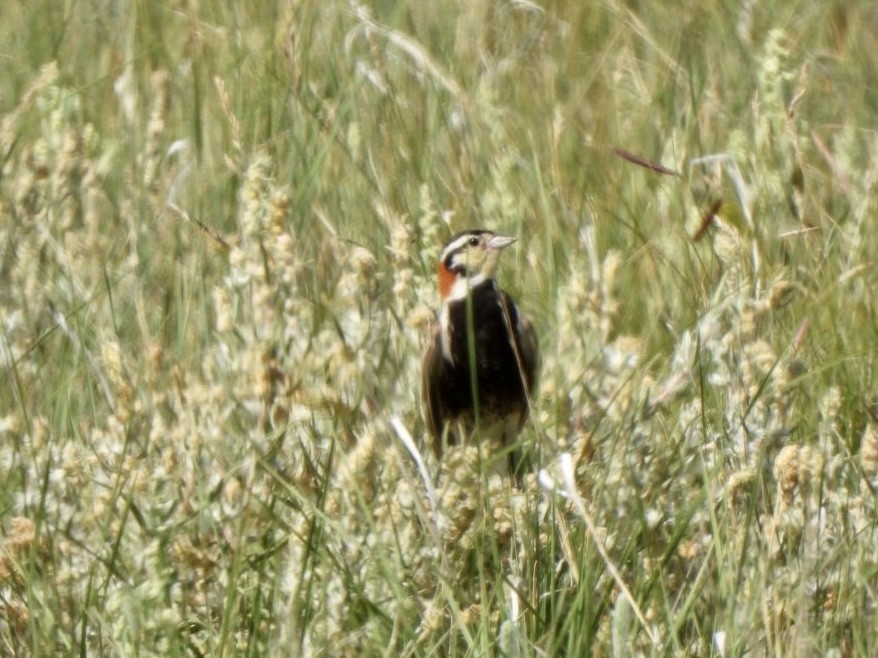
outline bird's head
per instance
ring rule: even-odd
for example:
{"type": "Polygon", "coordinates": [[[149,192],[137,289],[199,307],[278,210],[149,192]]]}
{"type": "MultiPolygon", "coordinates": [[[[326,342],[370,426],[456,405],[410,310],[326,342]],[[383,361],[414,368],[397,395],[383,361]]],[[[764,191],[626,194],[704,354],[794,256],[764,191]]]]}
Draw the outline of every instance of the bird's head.
{"type": "Polygon", "coordinates": [[[474,229],[461,232],[450,239],[443,249],[438,266],[440,295],[443,302],[465,298],[470,289],[487,280],[492,279],[496,271],[502,250],[516,241],[517,238],[499,235],[491,231],[482,229],[474,229]]]}

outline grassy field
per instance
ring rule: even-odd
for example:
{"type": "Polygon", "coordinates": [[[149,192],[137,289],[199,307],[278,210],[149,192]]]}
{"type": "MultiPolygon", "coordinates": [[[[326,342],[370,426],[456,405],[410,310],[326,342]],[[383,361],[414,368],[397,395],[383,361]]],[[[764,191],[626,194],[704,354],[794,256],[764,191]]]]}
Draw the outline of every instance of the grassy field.
{"type": "Polygon", "coordinates": [[[0,656],[877,656],[878,652],[878,283],[875,208],[878,173],[878,8],[869,0],[676,3],[620,1],[318,2],[12,2],[0,11],[0,477],[0,656]],[[436,309],[435,258],[451,232],[478,225],[518,236],[498,275],[538,325],[543,354],[540,389],[523,439],[537,457],[535,470],[518,489],[488,470],[477,446],[462,446],[437,465],[424,449],[426,478],[414,464],[425,437],[418,396],[420,350],[436,309]]]}

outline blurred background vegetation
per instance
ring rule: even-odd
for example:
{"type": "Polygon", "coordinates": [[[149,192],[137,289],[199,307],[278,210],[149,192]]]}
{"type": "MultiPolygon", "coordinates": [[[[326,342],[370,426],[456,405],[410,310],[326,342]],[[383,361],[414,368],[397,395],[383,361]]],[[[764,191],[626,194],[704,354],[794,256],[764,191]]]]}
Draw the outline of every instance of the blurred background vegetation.
{"type": "Polygon", "coordinates": [[[224,3],[226,2],[6,2],[0,12],[0,465],[0,652],[4,655],[678,655],[875,656],[878,434],[875,204],[878,100],[878,7],[867,1],[552,2],[506,1],[224,3]],[[434,262],[449,234],[475,225],[520,236],[498,275],[539,327],[544,358],[541,388],[525,440],[539,451],[539,468],[518,491],[481,471],[471,445],[428,467],[437,491],[433,499],[399,436],[424,439],[417,398],[420,348],[435,310],[434,262]]]}

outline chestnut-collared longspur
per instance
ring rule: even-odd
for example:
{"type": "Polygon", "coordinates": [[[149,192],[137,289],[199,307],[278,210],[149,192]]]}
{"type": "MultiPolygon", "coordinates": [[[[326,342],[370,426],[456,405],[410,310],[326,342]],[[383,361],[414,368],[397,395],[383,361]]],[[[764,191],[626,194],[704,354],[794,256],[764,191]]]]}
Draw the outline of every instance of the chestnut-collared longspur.
{"type": "Polygon", "coordinates": [[[436,457],[440,459],[447,445],[464,442],[472,436],[487,446],[508,452],[508,468],[516,479],[520,477],[520,451],[513,446],[528,416],[530,398],[536,384],[539,365],[538,340],[532,324],[519,310],[509,295],[500,288],[494,278],[502,251],[517,240],[483,229],[463,231],[451,238],[442,251],[438,266],[441,307],[438,319],[434,324],[422,360],[422,399],[424,415],[436,457]]]}

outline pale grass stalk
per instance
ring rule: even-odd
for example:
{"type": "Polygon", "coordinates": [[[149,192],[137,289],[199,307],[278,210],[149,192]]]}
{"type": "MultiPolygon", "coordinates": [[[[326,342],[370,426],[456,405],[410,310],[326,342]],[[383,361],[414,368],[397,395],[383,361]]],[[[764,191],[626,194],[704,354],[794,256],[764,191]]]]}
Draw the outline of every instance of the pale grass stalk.
{"type": "Polygon", "coordinates": [[[414,460],[428,496],[431,507],[431,524],[436,535],[438,538],[438,531],[433,520],[439,511],[437,494],[424,459],[413,438],[398,416],[392,416],[390,419],[390,424],[400,441],[414,460]]]}
{"type": "Polygon", "coordinates": [[[564,489],[558,489],[557,484],[551,476],[545,471],[540,472],[540,482],[550,491],[560,493],[573,502],[575,508],[578,514],[583,520],[595,546],[609,572],[623,595],[628,601],[642,627],[656,650],[661,648],[660,640],[656,635],[654,630],[649,624],[639,605],[624,580],[621,573],[606,550],[601,539],[595,523],[587,510],[585,502],[578,491],[575,478],[575,472],[572,456],[568,453],[562,453],[559,457],[558,465],[563,481],[564,489]]]}
{"type": "MultiPolygon", "coordinates": [[[[405,53],[416,66],[420,70],[428,74],[454,96],[459,102],[464,103],[466,96],[464,91],[451,76],[447,74],[422,45],[410,37],[398,31],[378,23],[370,17],[367,9],[357,4],[352,11],[360,23],[359,27],[363,34],[368,37],[370,32],[374,32],[388,39],[389,43],[405,53]]],[[[358,33],[352,32],[346,39],[345,47],[349,50],[353,38],[358,33]]]]}
{"type": "Polygon", "coordinates": [[[80,349],[84,355],[97,380],[106,401],[111,410],[115,410],[115,400],[106,377],[96,358],[85,345],[78,335],[69,325],[66,318],[62,312],[56,310],[51,314],[59,330],[69,339],[71,343],[80,349]]]}

